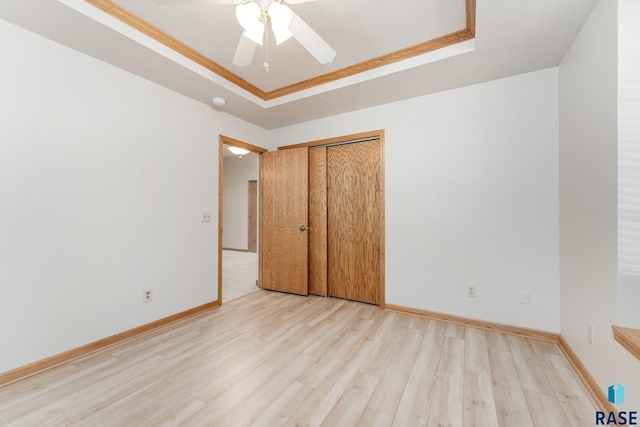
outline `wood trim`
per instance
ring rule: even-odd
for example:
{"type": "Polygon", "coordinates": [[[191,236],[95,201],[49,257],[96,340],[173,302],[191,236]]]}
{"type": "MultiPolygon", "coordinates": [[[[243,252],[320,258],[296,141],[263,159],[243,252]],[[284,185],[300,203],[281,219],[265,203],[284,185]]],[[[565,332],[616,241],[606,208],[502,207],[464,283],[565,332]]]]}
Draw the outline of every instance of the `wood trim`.
{"type": "Polygon", "coordinates": [[[476,28],[476,0],[466,0],[466,30],[470,32],[472,38],[475,38],[476,28]]]}
{"type": "Polygon", "coordinates": [[[384,161],[385,157],[384,144],[384,130],[380,130],[378,136],[379,140],[380,158],[380,196],[379,225],[380,238],[379,271],[380,288],[379,291],[379,305],[381,309],[386,309],[385,294],[385,252],[385,186],[384,182],[385,172],[385,166],[384,161]]]}
{"type": "Polygon", "coordinates": [[[352,134],[349,135],[318,140],[289,145],[278,147],[278,150],[293,149],[303,147],[308,147],[310,148],[320,146],[333,144],[368,138],[379,138],[382,142],[384,139],[384,129],[352,134]]]}
{"type": "Polygon", "coordinates": [[[219,299],[164,318],[137,327],[59,354],[4,373],[0,374],[0,387],[19,381],[45,371],[89,355],[112,346],[140,336],[212,309],[220,306],[219,299]]]}
{"type": "Polygon", "coordinates": [[[594,400],[601,410],[607,412],[609,411],[617,413],[615,406],[608,402],[607,398],[597,383],[564,338],[560,335],[558,345],[580,379],[587,389],[594,400]]]}
{"type": "Polygon", "coordinates": [[[258,204],[259,200],[258,195],[258,182],[256,178],[255,180],[247,180],[247,205],[248,209],[247,222],[247,252],[257,253],[257,238],[258,232],[257,227],[257,223],[259,219],[258,213],[258,204]]]}
{"type": "Polygon", "coordinates": [[[245,149],[258,154],[263,153],[269,150],[255,145],[254,145],[229,137],[224,135],[220,135],[219,140],[224,144],[233,146],[245,149]]]}
{"type": "Polygon", "coordinates": [[[263,288],[263,252],[263,244],[262,240],[263,233],[262,220],[264,212],[263,205],[262,197],[263,185],[262,185],[264,177],[262,156],[259,156],[258,161],[258,198],[259,202],[258,209],[258,214],[259,218],[258,223],[258,277],[256,284],[258,287],[263,288]]]}
{"type": "Polygon", "coordinates": [[[142,19],[110,0],[85,0],[86,2],[99,9],[166,46],[196,63],[217,74],[228,81],[262,99],[266,101],[266,92],[257,87],[208,58],[202,54],[142,19]]]}
{"type": "Polygon", "coordinates": [[[391,304],[386,304],[386,310],[428,318],[434,320],[442,321],[501,333],[542,341],[554,343],[558,343],[560,336],[559,334],[527,328],[501,324],[492,322],[472,319],[441,313],[425,310],[402,306],[391,304]]]}
{"type": "Polygon", "coordinates": [[[223,247],[221,248],[224,250],[239,252],[253,252],[247,249],[239,249],[223,247]]]}
{"type": "Polygon", "coordinates": [[[221,304],[223,300],[222,296],[223,286],[222,272],[223,238],[223,200],[224,158],[223,154],[225,137],[223,135],[219,135],[218,158],[218,249],[217,262],[218,266],[217,277],[217,297],[221,304]]]}
{"type": "Polygon", "coordinates": [[[156,27],[142,19],[110,0],[85,0],[85,1],[184,56],[261,99],[266,101],[271,100],[327,83],[397,62],[475,38],[476,0],[466,0],[466,28],[461,30],[371,59],[328,73],[270,91],[266,92],[242,78],[156,27]]]}
{"type": "MultiPolygon", "coordinates": [[[[325,74],[274,90],[266,92],[265,100],[270,100],[308,89],[317,86],[355,75],[364,72],[391,64],[446,47],[468,40],[473,39],[474,35],[467,29],[463,29],[413,46],[371,59],[325,74]]],[[[467,0],[474,2],[476,0],[467,0]]]]}
{"type": "Polygon", "coordinates": [[[636,329],[612,325],[613,334],[615,339],[619,343],[632,354],[638,359],[640,359],[640,329],[636,329]]]}

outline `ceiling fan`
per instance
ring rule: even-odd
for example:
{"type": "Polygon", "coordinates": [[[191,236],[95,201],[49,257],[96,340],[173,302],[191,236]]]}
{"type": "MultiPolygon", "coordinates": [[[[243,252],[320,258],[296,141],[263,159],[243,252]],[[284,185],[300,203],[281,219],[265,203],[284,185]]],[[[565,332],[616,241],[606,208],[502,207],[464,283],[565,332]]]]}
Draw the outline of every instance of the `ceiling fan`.
{"type": "Polygon", "coordinates": [[[165,0],[154,0],[160,4],[236,4],[236,17],[243,29],[232,63],[238,66],[246,66],[251,64],[257,46],[263,44],[266,28],[269,23],[278,45],[293,37],[312,55],[322,64],[330,63],[337,53],[305,22],[287,6],[316,0],[165,0]]]}

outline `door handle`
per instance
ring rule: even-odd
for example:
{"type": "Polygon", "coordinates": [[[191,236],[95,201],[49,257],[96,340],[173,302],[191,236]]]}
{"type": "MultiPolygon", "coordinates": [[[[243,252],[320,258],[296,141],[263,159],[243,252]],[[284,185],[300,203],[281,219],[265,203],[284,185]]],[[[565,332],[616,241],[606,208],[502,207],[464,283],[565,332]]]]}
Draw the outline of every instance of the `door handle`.
{"type": "Polygon", "coordinates": [[[299,232],[300,230],[301,232],[304,231],[309,230],[309,228],[303,225],[302,224],[299,228],[299,232]]]}

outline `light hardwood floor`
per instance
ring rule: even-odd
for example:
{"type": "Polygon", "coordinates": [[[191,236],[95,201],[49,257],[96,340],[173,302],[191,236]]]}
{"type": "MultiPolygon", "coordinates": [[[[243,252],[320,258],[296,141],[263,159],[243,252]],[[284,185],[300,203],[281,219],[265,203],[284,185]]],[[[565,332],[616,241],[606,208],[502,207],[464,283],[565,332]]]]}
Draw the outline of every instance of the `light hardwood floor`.
{"type": "Polygon", "coordinates": [[[262,290],[192,318],[17,383],[0,388],[0,424],[4,426],[217,426],[440,426],[593,426],[596,408],[557,345],[381,310],[376,306],[329,298],[296,296],[262,290]]]}

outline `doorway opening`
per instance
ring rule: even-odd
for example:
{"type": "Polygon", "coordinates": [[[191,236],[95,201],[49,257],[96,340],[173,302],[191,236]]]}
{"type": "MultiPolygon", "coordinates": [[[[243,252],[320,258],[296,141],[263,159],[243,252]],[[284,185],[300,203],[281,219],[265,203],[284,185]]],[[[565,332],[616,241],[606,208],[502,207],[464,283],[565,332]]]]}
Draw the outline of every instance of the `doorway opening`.
{"type": "Polygon", "coordinates": [[[222,304],[260,290],[257,286],[258,270],[258,219],[257,215],[258,197],[258,175],[261,154],[267,150],[220,134],[219,141],[219,180],[218,213],[218,299],[222,304]],[[229,151],[229,147],[243,149],[241,153],[229,151]]]}

